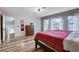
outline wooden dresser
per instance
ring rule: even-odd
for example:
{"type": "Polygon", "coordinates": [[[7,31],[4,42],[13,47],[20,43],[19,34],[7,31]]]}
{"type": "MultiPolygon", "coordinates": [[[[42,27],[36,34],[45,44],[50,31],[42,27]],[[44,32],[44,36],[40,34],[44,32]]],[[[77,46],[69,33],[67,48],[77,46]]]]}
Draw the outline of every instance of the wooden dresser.
{"type": "Polygon", "coordinates": [[[25,28],[25,32],[26,36],[33,35],[34,33],[34,26],[32,25],[26,25],[25,28]]]}

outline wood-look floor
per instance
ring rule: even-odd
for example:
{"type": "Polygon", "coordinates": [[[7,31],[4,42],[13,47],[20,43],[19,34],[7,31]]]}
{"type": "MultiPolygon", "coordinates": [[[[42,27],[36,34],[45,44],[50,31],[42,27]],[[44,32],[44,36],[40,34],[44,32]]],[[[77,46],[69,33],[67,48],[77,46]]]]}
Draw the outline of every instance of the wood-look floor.
{"type": "Polygon", "coordinates": [[[25,36],[23,37],[15,38],[14,40],[14,38],[8,41],[6,41],[2,44],[0,44],[0,52],[47,52],[44,48],[38,47],[38,49],[36,51],[35,49],[34,36],[26,36],[28,37],[25,36]]]}

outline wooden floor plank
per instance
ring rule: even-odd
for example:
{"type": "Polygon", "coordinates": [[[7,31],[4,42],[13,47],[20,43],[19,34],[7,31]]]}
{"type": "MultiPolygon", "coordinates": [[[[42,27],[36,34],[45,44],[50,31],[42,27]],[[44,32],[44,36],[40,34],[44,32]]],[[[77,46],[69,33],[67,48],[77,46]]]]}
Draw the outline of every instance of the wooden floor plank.
{"type": "Polygon", "coordinates": [[[2,44],[0,44],[0,52],[43,52],[44,50],[44,49],[39,47],[36,51],[35,49],[34,36],[28,36],[26,37],[25,35],[24,37],[20,37],[12,39],[9,41],[7,41],[2,44]]]}

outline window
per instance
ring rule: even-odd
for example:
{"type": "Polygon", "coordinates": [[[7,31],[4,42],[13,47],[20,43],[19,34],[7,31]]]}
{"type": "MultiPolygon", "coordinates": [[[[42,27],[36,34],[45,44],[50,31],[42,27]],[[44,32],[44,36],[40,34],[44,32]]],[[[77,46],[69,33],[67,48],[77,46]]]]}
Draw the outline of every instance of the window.
{"type": "Polygon", "coordinates": [[[58,30],[63,29],[63,25],[62,18],[55,18],[57,19],[52,19],[51,22],[51,30],[58,30]]]}
{"type": "Polygon", "coordinates": [[[77,16],[79,15],[75,15],[71,16],[68,16],[68,30],[74,31],[78,31],[79,30],[78,27],[79,23],[78,25],[78,17],[77,16]]]}
{"type": "Polygon", "coordinates": [[[56,15],[48,16],[46,19],[45,17],[44,24],[44,31],[49,30],[49,29],[52,30],[66,30],[75,31],[79,31],[79,9],[74,12],[72,11],[68,12],[70,11],[66,12],[65,12],[58,14],[54,14],[56,15]],[[76,13],[76,11],[77,11],[77,12],[76,13]],[[49,18],[48,19],[48,17],[49,17],[49,18]]]}
{"type": "Polygon", "coordinates": [[[44,22],[44,31],[49,30],[49,19],[45,19],[44,22]]]}
{"type": "Polygon", "coordinates": [[[52,30],[62,30],[63,28],[63,23],[62,18],[54,18],[56,19],[51,18],[49,19],[45,19],[44,22],[44,31],[49,30],[49,29],[52,30]]]}

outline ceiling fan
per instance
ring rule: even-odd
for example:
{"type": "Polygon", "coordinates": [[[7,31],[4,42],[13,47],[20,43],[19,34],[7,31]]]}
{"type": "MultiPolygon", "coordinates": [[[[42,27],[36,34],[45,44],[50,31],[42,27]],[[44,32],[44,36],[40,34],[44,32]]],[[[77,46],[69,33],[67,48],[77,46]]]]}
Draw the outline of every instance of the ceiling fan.
{"type": "Polygon", "coordinates": [[[42,8],[38,8],[38,10],[39,12],[45,10],[47,8],[45,7],[40,7],[42,8]]]}

